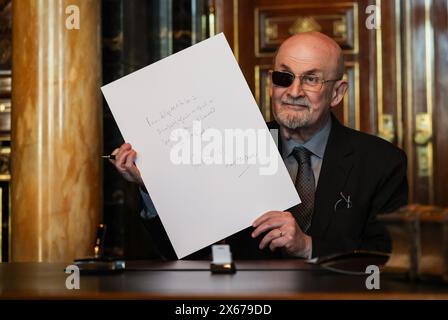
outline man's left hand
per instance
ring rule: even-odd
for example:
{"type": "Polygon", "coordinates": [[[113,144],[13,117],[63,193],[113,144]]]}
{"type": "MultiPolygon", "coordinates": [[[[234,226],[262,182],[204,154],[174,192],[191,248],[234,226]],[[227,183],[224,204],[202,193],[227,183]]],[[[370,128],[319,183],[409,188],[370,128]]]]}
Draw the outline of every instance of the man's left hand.
{"type": "Polygon", "coordinates": [[[298,257],[311,258],[312,242],[311,237],[307,235],[303,232],[290,212],[274,211],[269,211],[262,215],[254,221],[252,225],[255,229],[252,234],[253,239],[262,233],[267,232],[266,234],[260,243],[259,248],[262,249],[269,245],[270,250],[273,251],[277,248],[284,248],[289,255],[298,257]]]}

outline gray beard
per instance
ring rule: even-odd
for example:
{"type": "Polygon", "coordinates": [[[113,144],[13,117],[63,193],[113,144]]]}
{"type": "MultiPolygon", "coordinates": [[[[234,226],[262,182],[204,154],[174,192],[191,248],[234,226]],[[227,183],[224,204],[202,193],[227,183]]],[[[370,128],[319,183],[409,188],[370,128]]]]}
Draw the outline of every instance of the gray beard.
{"type": "Polygon", "coordinates": [[[280,112],[277,116],[277,120],[279,124],[291,130],[294,130],[300,128],[306,127],[309,125],[310,119],[310,113],[308,109],[307,111],[306,111],[299,115],[298,114],[294,115],[289,114],[286,112],[280,112]]]}

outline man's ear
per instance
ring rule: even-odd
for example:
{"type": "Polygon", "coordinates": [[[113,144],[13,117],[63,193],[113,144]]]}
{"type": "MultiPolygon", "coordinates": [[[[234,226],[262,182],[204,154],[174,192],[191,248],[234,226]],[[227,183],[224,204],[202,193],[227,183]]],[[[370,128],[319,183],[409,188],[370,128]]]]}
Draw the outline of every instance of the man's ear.
{"type": "Polygon", "coordinates": [[[272,99],[273,91],[272,77],[269,82],[269,94],[271,99],[272,99]]]}
{"type": "Polygon", "coordinates": [[[342,80],[337,81],[333,89],[332,98],[330,105],[332,107],[334,107],[338,105],[342,100],[348,88],[348,84],[346,80],[342,79],[342,80]]]}

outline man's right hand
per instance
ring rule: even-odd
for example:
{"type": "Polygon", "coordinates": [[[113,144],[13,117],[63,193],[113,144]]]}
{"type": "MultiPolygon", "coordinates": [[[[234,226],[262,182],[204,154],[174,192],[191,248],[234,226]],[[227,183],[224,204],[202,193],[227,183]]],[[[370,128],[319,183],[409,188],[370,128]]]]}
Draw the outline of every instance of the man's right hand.
{"type": "Polygon", "coordinates": [[[139,170],[136,166],[134,162],[138,153],[134,149],[133,151],[131,144],[125,143],[111,153],[115,156],[115,160],[109,159],[110,162],[116,167],[118,171],[126,180],[131,182],[136,183],[141,187],[145,187],[139,170]]]}

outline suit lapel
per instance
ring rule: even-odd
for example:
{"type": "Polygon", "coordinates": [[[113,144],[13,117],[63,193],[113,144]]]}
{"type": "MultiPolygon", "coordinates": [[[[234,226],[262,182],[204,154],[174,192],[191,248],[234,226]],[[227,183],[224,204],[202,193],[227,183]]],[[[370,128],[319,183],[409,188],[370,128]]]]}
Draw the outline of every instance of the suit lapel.
{"type": "Polygon", "coordinates": [[[315,206],[312,224],[310,230],[310,235],[322,235],[324,234],[334,212],[333,206],[340,197],[340,193],[343,189],[353,166],[354,150],[351,144],[346,130],[332,114],[332,126],[325,151],[322,165],[315,196],[315,206]]]}
{"type": "MultiPolygon", "coordinates": [[[[334,212],[334,205],[340,197],[340,193],[344,188],[349,176],[354,163],[354,150],[350,140],[350,135],[346,134],[348,129],[342,126],[333,114],[331,114],[332,126],[328,140],[319,177],[318,183],[315,195],[315,205],[313,218],[309,233],[312,235],[322,235],[324,234],[334,212]]],[[[274,121],[268,123],[268,129],[279,129],[279,125],[274,121]]],[[[282,140],[278,131],[278,145],[280,154],[282,154],[282,140]]]]}

